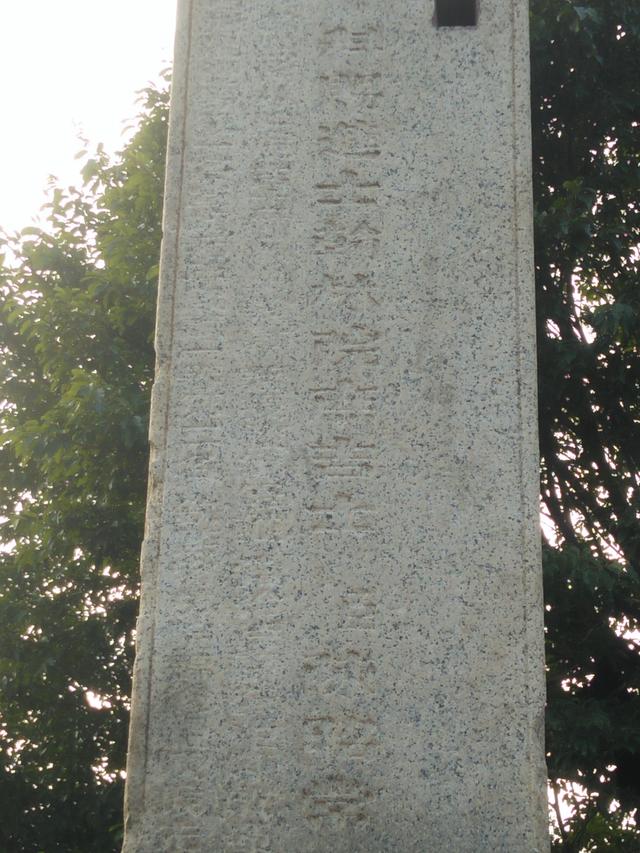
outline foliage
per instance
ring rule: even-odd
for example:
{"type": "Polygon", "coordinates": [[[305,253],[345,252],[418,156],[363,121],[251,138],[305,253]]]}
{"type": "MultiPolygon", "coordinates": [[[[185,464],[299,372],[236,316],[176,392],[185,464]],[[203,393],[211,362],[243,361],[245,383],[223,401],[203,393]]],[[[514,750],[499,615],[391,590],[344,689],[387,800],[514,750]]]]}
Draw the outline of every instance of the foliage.
{"type": "Polygon", "coordinates": [[[4,262],[0,270],[0,362],[6,400],[1,410],[0,491],[1,541],[15,545],[0,552],[0,677],[4,686],[0,707],[0,747],[2,751],[0,849],[7,851],[119,851],[122,793],[139,560],[147,466],[147,413],[153,369],[153,319],[157,279],[167,114],[167,91],[147,90],[136,133],[113,165],[101,149],[91,159],[84,153],[83,190],[52,188],[45,229],[29,228],[12,237],[3,236],[4,262]]]}
{"type": "Polygon", "coordinates": [[[640,832],[628,823],[640,800],[640,634],[640,588],[638,576],[640,549],[639,498],[640,426],[640,290],[638,286],[640,231],[640,4],[635,0],[532,0],[533,123],[540,394],[541,484],[543,505],[553,531],[545,551],[545,580],[547,605],[548,721],[549,771],[556,790],[573,790],[574,818],[563,823],[555,843],[563,851],[640,849],[640,832]]]}

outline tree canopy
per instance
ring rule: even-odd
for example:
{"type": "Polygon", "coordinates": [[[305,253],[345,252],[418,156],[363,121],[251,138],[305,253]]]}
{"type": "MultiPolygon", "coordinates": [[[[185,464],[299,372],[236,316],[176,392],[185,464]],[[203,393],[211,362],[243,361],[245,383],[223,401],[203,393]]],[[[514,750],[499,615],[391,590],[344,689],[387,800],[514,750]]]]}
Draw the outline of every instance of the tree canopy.
{"type": "MultiPolygon", "coordinates": [[[[66,190],[52,186],[44,227],[2,236],[0,275],[0,359],[5,401],[0,408],[0,541],[0,747],[2,751],[0,849],[28,853],[118,851],[121,843],[121,806],[147,464],[147,414],[153,371],[153,332],[168,103],[167,90],[147,90],[134,136],[116,159],[84,153],[83,187],[66,190]]],[[[555,847],[566,852],[640,849],[640,834],[633,819],[640,800],[640,643],[639,523],[640,259],[640,4],[635,0],[531,0],[532,92],[542,507],[546,517],[544,557],[549,711],[547,732],[555,847]]]]}
{"type": "Polygon", "coordinates": [[[0,492],[1,540],[14,546],[0,551],[0,746],[2,750],[0,849],[8,851],[111,851],[119,848],[138,570],[146,488],[148,403],[153,373],[153,335],[167,123],[167,91],[148,90],[135,134],[114,164],[100,148],[95,156],[85,158],[81,189],[52,188],[45,228],[27,228],[13,239],[4,236],[5,261],[0,273],[0,343],[3,390],[0,492]]]}
{"type": "Polygon", "coordinates": [[[640,835],[629,818],[640,802],[640,588],[637,569],[640,552],[639,494],[640,430],[640,293],[638,274],[640,270],[640,4],[631,0],[532,0],[533,135],[542,502],[550,533],[544,553],[548,676],[548,763],[555,796],[570,782],[576,815],[560,829],[558,843],[565,851],[640,849],[640,835]]]}

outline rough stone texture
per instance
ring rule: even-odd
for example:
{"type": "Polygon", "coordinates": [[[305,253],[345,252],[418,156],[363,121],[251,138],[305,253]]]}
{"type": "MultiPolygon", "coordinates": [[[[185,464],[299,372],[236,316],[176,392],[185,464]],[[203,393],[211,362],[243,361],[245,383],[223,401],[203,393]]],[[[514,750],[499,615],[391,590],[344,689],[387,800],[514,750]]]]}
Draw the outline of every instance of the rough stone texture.
{"type": "Polygon", "coordinates": [[[374,853],[530,853],[547,849],[542,736],[543,680],[542,617],[537,518],[537,472],[526,0],[481,0],[478,28],[436,29],[433,0],[185,0],[180,4],[157,340],[158,362],[152,421],[153,451],[128,781],[126,853],[374,853]]]}

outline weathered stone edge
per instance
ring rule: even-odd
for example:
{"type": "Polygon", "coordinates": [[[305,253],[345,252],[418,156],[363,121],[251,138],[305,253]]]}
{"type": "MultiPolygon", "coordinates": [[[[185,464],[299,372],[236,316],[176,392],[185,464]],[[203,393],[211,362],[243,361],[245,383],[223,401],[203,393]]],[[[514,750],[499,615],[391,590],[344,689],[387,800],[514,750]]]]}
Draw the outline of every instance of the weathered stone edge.
{"type": "Polygon", "coordinates": [[[149,429],[150,455],[145,531],[141,554],[142,591],[138,618],[125,794],[125,833],[123,853],[138,853],[144,846],[143,828],[144,824],[148,736],[160,543],[162,524],[166,462],[167,422],[170,405],[176,283],[179,271],[180,234],[183,203],[182,189],[184,168],[194,0],[178,0],[165,183],[162,244],[155,335],[156,360],[149,429]]]}
{"type": "Polygon", "coordinates": [[[532,853],[547,853],[550,846],[547,821],[546,770],[544,758],[544,714],[545,702],[543,596],[539,523],[539,475],[536,347],[535,281],[533,251],[533,221],[530,90],[529,8],[528,0],[513,0],[514,159],[515,221],[516,256],[518,266],[519,380],[520,386],[521,482],[523,525],[524,589],[527,672],[525,677],[528,688],[528,766],[530,770],[532,853]]]}

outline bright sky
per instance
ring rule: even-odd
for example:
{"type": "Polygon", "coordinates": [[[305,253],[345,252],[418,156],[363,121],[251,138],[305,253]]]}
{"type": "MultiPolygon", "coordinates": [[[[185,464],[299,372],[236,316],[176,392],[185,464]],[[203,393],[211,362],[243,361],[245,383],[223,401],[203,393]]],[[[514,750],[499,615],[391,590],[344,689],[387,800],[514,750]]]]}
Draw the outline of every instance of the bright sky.
{"type": "Polygon", "coordinates": [[[73,157],[80,148],[79,134],[88,137],[91,147],[102,141],[110,152],[121,148],[123,123],[136,115],[135,93],[157,77],[160,70],[171,62],[177,0],[0,0],[0,30],[2,37],[0,60],[2,127],[0,134],[0,226],[12,231],[29,225],[43,202],[47,177],[54,173],[63,184],[78,182],[79,164],[73,157]]]}

